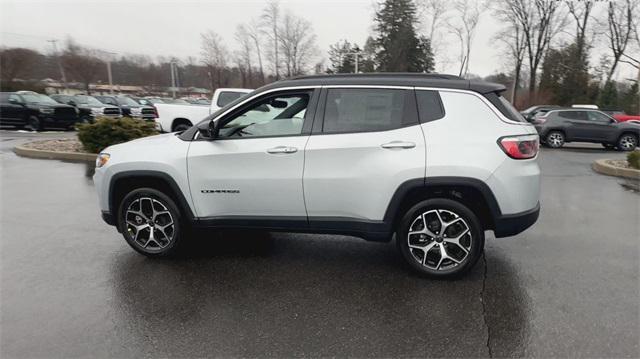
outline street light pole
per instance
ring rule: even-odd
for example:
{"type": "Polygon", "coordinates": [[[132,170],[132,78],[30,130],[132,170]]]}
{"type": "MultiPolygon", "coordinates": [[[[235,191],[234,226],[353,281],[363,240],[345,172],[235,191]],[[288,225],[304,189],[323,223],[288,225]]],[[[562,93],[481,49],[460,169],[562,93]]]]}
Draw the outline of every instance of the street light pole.
{"type": "Polygon", "coordinates": [[[59,40],[54,39],[48,40],[47,41],[51,43],[54,51],[54,55],[56,56],[57,62],[61,76],[62,85],[66,90],[66,78],[65,74],[64,69],[61,63],[57,48],[57,41],[59,40]]]}

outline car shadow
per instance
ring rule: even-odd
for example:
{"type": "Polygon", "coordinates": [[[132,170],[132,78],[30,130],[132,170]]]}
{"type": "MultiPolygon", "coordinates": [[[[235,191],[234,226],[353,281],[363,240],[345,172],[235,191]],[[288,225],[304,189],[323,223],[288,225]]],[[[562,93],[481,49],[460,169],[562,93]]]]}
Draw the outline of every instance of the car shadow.
{"type": "Polygon", "coordinates": [[[114,292],[115,320],[125,336],[143,352],[152,356],[376,356],[411,357],[422,356],[488,356],[487,341],[497,354],[521,357],[529,330],[527,305],[528,300],[509,259],[493,255],[487,255],[488,267],[482,259],[469,274],[458,280],[447,281],[422,278],[410,271],[391,243],[369,243],[351,237],[227,231],[209,238],[198,238],[188,252],[178,258],[157,260],[144,257],[131,251],[114,256],[110,280],[114,292]],[[485,274],[495,275],[496,280],[485,280],[485,274]]]}

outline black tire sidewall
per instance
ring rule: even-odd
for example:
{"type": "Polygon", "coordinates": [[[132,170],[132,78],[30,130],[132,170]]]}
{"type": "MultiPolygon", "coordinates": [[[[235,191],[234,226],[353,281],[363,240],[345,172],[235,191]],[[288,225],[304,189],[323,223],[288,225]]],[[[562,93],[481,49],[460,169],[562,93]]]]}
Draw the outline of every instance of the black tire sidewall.
{"type": "Polygon", "coordinates": [[[190,126],[186,124],[180,124],[175,126],[174,132],[178,132],[187,130],[188,129],[193,126],[190,126]]]}
{"type": "Polygon", "coordinates": [[[151,188],[140,188],[129,192],[123,199],[120,204],[117,215],[117,225],[120,232],[128,244],[135,250],[140,253],[150,257],[165,257],[175,255],[183,242],[182,238],[183,230],[181,213],[178,207],[170,197],[159,191],[151,188]],[[174,220],[174,237],[171,243],[161,251],[155,252],[149,252],[145,250],[136,243],[128,236],[125,220],[125,212],[131,203],[141,197],[149,197],[159,201],[168,208],[174,220]]]}
{"type": "Polygon", "coordinates": [[[448,199],[432,199],[421,201],[412,207],[405,213],[400,222],[396,232],[396,244],[402,255],[410,267],[422,275],[429,277],[446,279],[449,278],[457,278],[471,269],[475,265],[482,254],[484,247],[484,232],[477,217],[470,209],[458,202],[448,199]],[[441,209],[450,210],[463,218],[470,227],[471,234],[473,239],[469,256],[464,264],[449,271],[437,271],[426,268],[416,261],[410,251],[406,239],[409,228],[415,218],[419,215],[431,209],[441,209]]]}

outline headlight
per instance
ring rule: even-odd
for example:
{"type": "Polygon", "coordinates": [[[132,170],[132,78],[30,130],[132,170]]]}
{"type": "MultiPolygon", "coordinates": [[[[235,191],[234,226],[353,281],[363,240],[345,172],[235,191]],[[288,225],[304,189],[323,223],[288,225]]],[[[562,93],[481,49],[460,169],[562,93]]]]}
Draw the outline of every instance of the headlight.
{"type": "Polygon", "coordinates": [[[54,113],[54,109],[52,108],[40,108],[39,111],[40,113],[47,114],[52,114],[54,113]]]}
{"type": "Polygon", "coordinates": [[[104,166],[109,160],[110,158],[110,154],[106,153],[99,153],[96,159],[96,168],[100,168],[104,166]]]}

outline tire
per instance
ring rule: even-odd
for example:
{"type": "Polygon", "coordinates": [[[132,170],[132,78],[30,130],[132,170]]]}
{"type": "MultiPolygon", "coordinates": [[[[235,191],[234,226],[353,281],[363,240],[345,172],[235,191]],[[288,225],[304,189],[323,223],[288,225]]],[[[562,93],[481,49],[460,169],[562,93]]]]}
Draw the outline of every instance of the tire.
{"type": "Polygon", "coordinates": [[[617,143],[617,148],[621,151],[633,151],[638,145],[638,137],[632,134],[627,133],[622,135],[621,135],[617,143]]]}
{"type": "Polygon", "coordinates": [[[173,200],[163,193],[157,190],[149,188],[141,188],[129,192],[124,198],[119,206],[117,220],[118,228],[129,245],[136,251],[149,257],[164,257],[176,255],[183,241],[183,229],[180,210],[173,200]],[[153,238],[150,237],[153,232],[153,238]]]}
{"type": "Polygon", "coordinates": [[[87,115],[83,115],[85,116],[80,117],[79,121],[77,122],[83,124],[87,124],[92,123],[91,118],[91,117],[87,115]]]}
{"type": "Polygon", "coordinates": [[[565,142],[565,137],[563,133],[559,131],[550,131],[545,138],[545,142],[549,147],[554,148],[559,148],[563,146],[565,142]]]}
{"type": "Polygon", "coordinates": [[[175,126],[173,132],[179,132],[184,131],[192,127],[192,125],[184,123],[180,123],[175,126]]]}
{"type": "Polygon", "coordinates": [[[32,131],[41,131],[42,129],[42,124],[40,120],[37,116],[32,116],[28,118],[27,123],[25,127],[26,128],[32,131]]]}
{"type": "Polygon", "coordinates": [[[484,246],[484,232],[476,215],[465,206],[455,201],[447,199],[430,199],[417,203],[405,213],[396,231],[396,243],[406,262],[416,271],[422,275],[434,278],[456,278],[467,272],[475,265],[482,254],[484,246]],[[441,230],[443,222],[449,224],[442,233],[441,230]],[[444,248],[446,256],[441,255],[444,248]]]}

